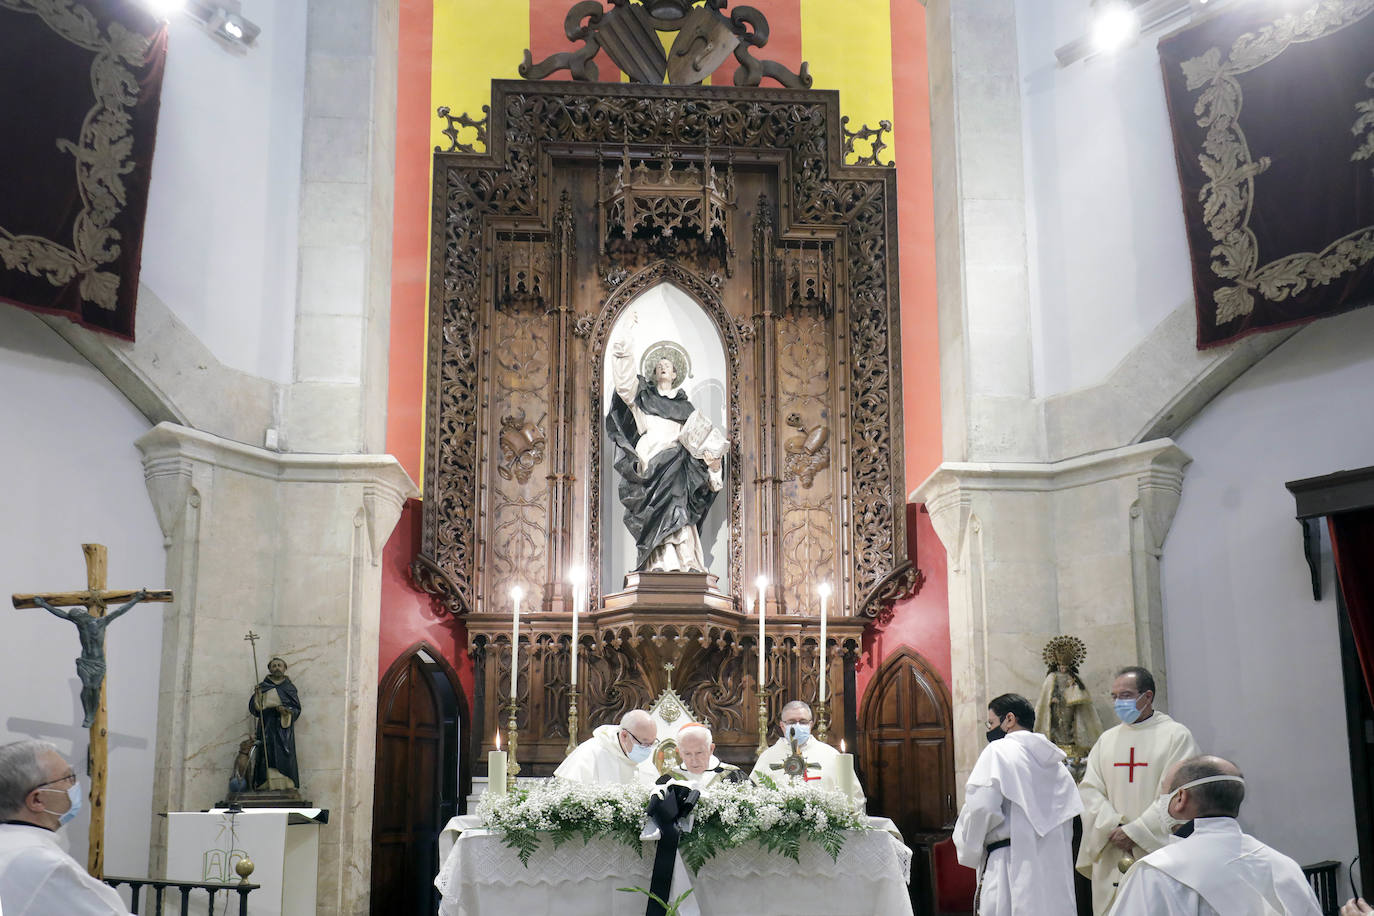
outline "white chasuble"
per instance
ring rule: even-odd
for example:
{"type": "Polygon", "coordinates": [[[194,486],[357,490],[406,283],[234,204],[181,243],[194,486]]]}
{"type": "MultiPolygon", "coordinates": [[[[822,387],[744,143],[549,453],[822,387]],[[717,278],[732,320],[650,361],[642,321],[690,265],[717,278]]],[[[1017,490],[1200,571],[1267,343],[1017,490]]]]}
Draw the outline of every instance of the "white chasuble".
{"type": "Polygon", "coordinates": [[[619,742],[620,725],[606,724],[594,729],[592,737],[578,745],[555,770],[556,777],[584,784],[633,784],[652,785],[658,774],[650,763],[636,764],[626,756],[619,742]]]}
{"type": "Polygon", "coordinates": [[[990,743],[979,756],[966,787],[965,801],[952,835],[960,863],[979,871],[979,916],[1073,916],[1076,912],[1071,844],[1072,819],[1082,811],[1082,802],[1071,775],[1064,765],[1065,754],[1042,735],[1022,729],[990,743]],[[986,846],[1008,839],[1011,845],[986,853],[986,846]]]}
{"type": "Polygon", "coordinates": [[[1322,912],[1313,891],[1296,862],[1242,832],[1234,818],[1197,818],[1192,836],[1177,840],[1138,861],[1123,881],[1112,916],[1318,916],[1322,912]]]}
{"type": "Polygon", "coordinates": [[[1171,766],[1200,753],[1189,729],[1157,710],[1147,719],[1132,725],[1121,724],[1105,732],[1090,751],[1080,789],[1083,802],[1083,835],[1077,861],[1077,870],[1092,879],[1094,916],[1102,916],[1109,911],[1122,876],[1117,866],[1124,853],[1108,840],[1111,833],[1119,825],[1138,847],[1137,857],[1164,847],[1178,823],[1168,816],[1161,795],[1163,778],[1171,766]]]}
{"type": "MultiPolygon", "coordinates": [[[[842,791],[836,779],[839,762],[839,752],[832,746],[813,736],[798,748],[807,765],[806,776],[787,777],[782,770],[782,764],[791,752],[788,739],[780,738],[759,757],[750,776],[757,782],[760,775],[764,775],[780,786],[788,784],[813,787],[830,791],[842,791]]],[[[854,790],[849,796],[862,809],[866,803],[864,792],[856,776],[854,780],[854,790]]]]}

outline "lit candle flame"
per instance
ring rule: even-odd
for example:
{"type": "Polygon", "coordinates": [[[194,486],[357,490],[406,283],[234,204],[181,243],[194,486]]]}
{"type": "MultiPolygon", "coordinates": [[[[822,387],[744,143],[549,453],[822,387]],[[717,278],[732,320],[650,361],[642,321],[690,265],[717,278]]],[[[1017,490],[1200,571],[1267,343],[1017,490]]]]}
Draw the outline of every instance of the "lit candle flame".
{"type": "Polygon", "coordinates": [[[585,580],[585,569],[580,566],[574,566],[569,569],[568,574],[568,581],[575,586],[581,586],[585,580]]]}
{"type": "Polygon", "coordinates": [[[821,582],[818,587],[817,590],[820,596],[825,597],[829,597],[832,592],[830,584],[827,582],[821,582]]]}
{"type": "Polygon", "coordinates": [[[500,733],[498,729],[495,734],[495,750],[500,751],[501,747],[500,733]]]}
{"type": "Polygon", "coordinates": [[[757,589],[762,590],[766,590],[769,584],[769,578],[765,575],[761,575],[756,578],[755,583],[757,589]]]}
{"type": "Polygon", "coordinates": [[[845,753],[845,743],[843,739],[841,739],[840,751],[841,753],[845,753]]]}
{"type": "Polygon", "coordinates": [[[522,586],[516,585],[511,588],[509,593],[514,602],[518,602],[522,600],[524,594],[522,586]]]}

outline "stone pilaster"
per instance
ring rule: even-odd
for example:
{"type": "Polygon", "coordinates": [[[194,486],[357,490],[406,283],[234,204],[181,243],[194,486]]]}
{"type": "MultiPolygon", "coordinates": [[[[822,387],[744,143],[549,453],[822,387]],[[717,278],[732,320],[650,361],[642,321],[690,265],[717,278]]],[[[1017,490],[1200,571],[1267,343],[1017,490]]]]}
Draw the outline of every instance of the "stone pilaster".
{"type": "Polygon", "coordinates": [[[1163,439],[1054,463],[945,463],[912,494],[911,499],[925,504],[949,557],[949,593],[957,782],[961,786],[978,753],[987,700],[1003,692],[1016,692],[1034,699],[1045,673],[1040,650],[1050,637],[1063,633],[1084,639],[1090,656],[1081,673],[1106,722],[1111,713],[1106,697],[1112,671],[1127,664],[1145,664],[1157,673],[1162,698],[1165,688],[1159,573],[1160,551],[1179,500],[1188,457],[1169,440],[1163,439]]]}
{"type": "MultiPolygon", "coordinates": [[[[406,500],[419,492],[391,456],[279,454],[164,422],[137,440],[144,459],[146,482],[167,547],[167,582],[177,595],[164,628],[154,799],[156,812],[205,809],[224,796],[237,744],[251,732],[246,705],[254,683],[251,655],[243,636],[250,629],[264,637],[257,643],[260,670],[271,655],[282,655],[302,696],[303,712],[296,730],[303,794],[332,813],[321,835],[318,914],[366,912],[369,888],[381,552],[406,500]]],[[[155,816],[152,868],[156,875],[165,864],[165,820],[155,816]]]]}

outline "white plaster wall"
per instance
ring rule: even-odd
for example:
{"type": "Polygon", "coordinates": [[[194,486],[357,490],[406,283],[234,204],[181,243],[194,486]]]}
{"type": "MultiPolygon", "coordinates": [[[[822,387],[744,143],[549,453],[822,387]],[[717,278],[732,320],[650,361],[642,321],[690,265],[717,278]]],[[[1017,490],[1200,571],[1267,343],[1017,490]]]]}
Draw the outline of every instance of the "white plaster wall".
{"type": "Polygon", "coordinates": [[[1114,55],[1096,57],[1059,69],[1054,49],[1087,34],[1089,7],[1083,0],[1016,0],[1025,176],[1035,394],[1042,397],[1095,384],[1179,304],[1193,300],[1178,181],[1155,34],[1114,55]]]}
{"type": "Polygon", "coordinates": [[[1242,813],[1246,829],[1305,864],[1333,858],[1347,864],[1357,854],[1332,573],[1327,556],[1323,601],[1313,601],[1292,497],[1284,482],[1374,464],[1374,355],[1367,344],[1374,336],[1374,308],[1313,324],[1277,349],[1210,404],[1176,440],[1194,459],[1185,479],[1181,504],[1163,550],[1162,577],[1171,713],[1191,728],[1203,750],[1235,760],[1248,777],[1247,798],[1242,813]]]}
{"type": "MultiPolygon", "coordinates": [[[[0,744],[31,737],[52,741],[83,775],[87,744],[74,665],[79,649],[75,628],[40,609],[14,610],[8,598],[11,593],[85,588],[82,542],[104,543],[109,549],[109,584],[114,587],[163,587],[165,574],[162,538],[145,487],[141,458],[132,442],[150,427],[146,420],[104,377],[36,317],[9,306],[0,307],[0,426],[8,432],[0,455],[0,635],[0,744]]],[[[107,629],[110,768],[107,816],[106,872],[113,874],[147,875],[163,605],[139,605],[107,629]]],[[[89,817],[84,813],[60,833],[78,860],[85,862],[89,817]]]]}
{"type": "Polygon", "coordinates": [[[305,67],[306,3],[243,0],[242,14],[263,28],[255,48],[241,56],[228,52],[185,15],[172,18],[143,248],[141,280],[155,292],[223,364],[282,383],[291,381],[297,278],[297,257],[305,67]]]}

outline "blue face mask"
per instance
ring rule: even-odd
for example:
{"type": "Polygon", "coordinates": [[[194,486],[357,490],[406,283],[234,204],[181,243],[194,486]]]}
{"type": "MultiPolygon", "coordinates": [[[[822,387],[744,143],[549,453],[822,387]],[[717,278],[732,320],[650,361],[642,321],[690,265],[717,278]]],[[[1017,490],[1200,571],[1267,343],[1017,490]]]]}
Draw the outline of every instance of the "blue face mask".
{"type": "Polygon", "coordinates": [[[59,826],[64,826],[77,817],[83,808],[83,798],[79,781],[66,790],[42,789],[40,791],[60,793],[64,794],[68,797],[70,804],[68,811],[58,815],[59,826]]]}
{"type": "Polygon", "coordinates": [[[1119,719],[1126,724],[1133,724],[1140,717],[1140,710],[1137,706],[1137,699],[1118,699],[1114,701],[1114,710],[1119,719]]]}
{"type": "Polygon", "coordinates": [[[785,737],[795,740],[799,748],[805,744],[809,739],[810,735],[810,725],[805,723],[794,723],[785,727],[784,732],[785,737]]]}
{"type": "Polygon", "coordinates": [[[626,754],[629,759],[636,764],[640,764],[649,759],[653,752],[653,745],[644,746],[639,744],[633,734],[625,730],[631,739],[631,748],[626,754]]]}

